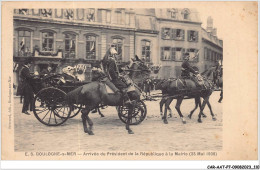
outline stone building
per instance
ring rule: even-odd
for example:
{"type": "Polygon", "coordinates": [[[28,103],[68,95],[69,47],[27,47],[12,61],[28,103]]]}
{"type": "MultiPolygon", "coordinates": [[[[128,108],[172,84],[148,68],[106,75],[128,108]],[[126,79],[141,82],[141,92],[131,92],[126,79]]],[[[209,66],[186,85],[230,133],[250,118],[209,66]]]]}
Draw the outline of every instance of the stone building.
{"type": "MultiPolygon", "coordinates": [[[[86,79],[90,79],[90,75],[91,67],[98,65],[109,47],[114,46],[118,52],[117,58],[122,62],[129,62],[136,55],[150,66],[160,66],[161,68],[158,74],[150,75],[157,78],[163,78],[176,77],[180,75],[183,56],[184,52],[189,52],[191,56],[199,55],[192,60],[192,64],[198,67],[202,71],[213,65],[217,61],[223,59],[223,42],[217,38],[216,28],[213,28],[213,19],[209,17],[207,29],[202,28],[198,12],[194,9],[183,8],[157,9],[131,9],[119,8],[115,9],[99,8],[79,9],[15,9],[13,18],[14,22],[13,41],[13,50],[14,66],[20,63],[27,57],[33,56],[33,62],[32,72],[40,72],[47,67],[51,63],[56,72],[60,72],[63,67],[70,65],[84,64],[86,69],[86,79]]],[[[14,67],[14,84],[17,84],[19,68],[14,67]]]]}

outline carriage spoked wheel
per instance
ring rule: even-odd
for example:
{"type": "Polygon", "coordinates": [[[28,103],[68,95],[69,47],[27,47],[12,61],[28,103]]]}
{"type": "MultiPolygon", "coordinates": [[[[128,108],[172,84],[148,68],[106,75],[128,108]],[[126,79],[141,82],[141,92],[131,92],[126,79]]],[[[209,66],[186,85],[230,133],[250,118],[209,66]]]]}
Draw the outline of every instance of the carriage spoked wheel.
{"type": "MultiPolygon", "coordinates": [[[[130,125],[137,125],[141,123],[145,118],[147,114],[147,109],[145,104],[142,100],[140,100],[135,103],[133,111],[132,116],[132,118],[130,120],[130,125]]],[[[128,117],[129,107],[127,106],[119,106],[118,109],[118,115],[120,119],[123,123],[127,123],[128,117]]]]}
{"type": "Polygon", "coordinates": [[[66,102],[66,93],[63,91],[59,89],[53,87],[49,87],[43,89],[38,92],[34,99],[34,104],[33,111],[36,118],[42,123],[48,126],[57,126],[62,124],[67,121],[67,120],[70,116],[71,112],[70,111],[70,107],[66,102]]]}

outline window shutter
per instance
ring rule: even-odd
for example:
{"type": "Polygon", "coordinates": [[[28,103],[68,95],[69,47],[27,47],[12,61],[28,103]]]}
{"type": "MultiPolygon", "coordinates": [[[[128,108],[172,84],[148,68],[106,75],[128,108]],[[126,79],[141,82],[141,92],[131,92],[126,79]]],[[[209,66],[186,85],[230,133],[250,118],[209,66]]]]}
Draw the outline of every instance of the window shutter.
{"type": "Polygon", "coordinates": [[[190,30],[187,31],[188,37],[187,35],[187,40],[190,41],[190,30]]]}
{"type": "Polygon", "coordinates": [[[165,37],[164,32],[165,28],[162,28],[161,37],[163,40],[165,37]]]}
{"type": "Polygon", "coordinates": [[[172,29],[171,31],[172,35],[171,37],[172,39],[176,39],[176,35],[177,31],[176,29],[172,29]]]}
{"type": "Polygon", "coordinates": [[[181,30],[182,38],[183,41],[185,38],[185,31],[183,30],[181,30]]]}
{"type": "Polygon", "coordinates": [[[195,31],[196,42],[198,42],[199,37],[198,36],[198,31],[195,31]]]}
{"type": "Polygon", "coordinates": [[[176,51],[175,53],[176,49],[177,48],[171,48],[172,52],[172,56],[171,57],[173,61],[175,61],[176,55],[176,51]]]}
{"type": "Polygon", "coordinates": [[[196,59],[197,63],[199,60],[199,56],[200,56],[198,52],[200,51],[197,49],[195,51],[196,59]]]}
{"type": "Polygon", "coordinates": [[[161,59],[163,62],[164,59],[164,55],[163,57],[164,52],[164,48],[162,46],[161,49],[161,59]]]}
{"type": "Polygon", "coordinates": [[[186,49],[182,48],[182,61],[184,57],[185,50],[186,49]]]}

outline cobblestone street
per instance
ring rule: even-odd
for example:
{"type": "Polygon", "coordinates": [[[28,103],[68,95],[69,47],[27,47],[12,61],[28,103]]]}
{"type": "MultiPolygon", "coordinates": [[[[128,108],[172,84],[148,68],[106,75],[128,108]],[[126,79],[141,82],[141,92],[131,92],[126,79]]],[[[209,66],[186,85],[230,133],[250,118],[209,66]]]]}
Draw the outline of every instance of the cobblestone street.
{"type": "Polygon", "coordinates": [[[63,125],[55,127],[49,127],[40,123],[31,111],[31,115],[26,115],[21,113],[22,107],[20,103],[19,98],[15,97],[14,103],[15,107],[14,119],[15,123],[15,151],[21,152],[24,151],[114,151],[154,151],[201,150],[222,150],[222,104],[218,102],[220,92],[214,92],[210,99],[213,110],[217,117],[217,121],[212,121],[209,110],[206,106],[204,112],[208,117],[202,119],[203,123],[197,123],[198,109],[194,112],[192,120],[187,117],[189,113],[193,108],[195,104],[193,99],[189,100],[184,100],[182,104],[181,110],[186,119],[187,123],[183,124],[174,107],[176,102],[175,100],[172,102],[171,107],[173,111],[173,117],[168,119],[169,124],[164,124],[160,117],[159,106],[159,101],[145,101],[148,110],[146,119],[140,124],[136,126],[130,126],[135,134],[129,135],[125,129],[125,124],[121,122],[117,114],[115,107],[110,107],[100,111],[106,116],[102,118],[96,113],[94,114],[90,113],[90,117],[94,124],[94,136],[90,136],[83,131],[82,123],[80,114],[73,118],[66,121],[63,125]]]}

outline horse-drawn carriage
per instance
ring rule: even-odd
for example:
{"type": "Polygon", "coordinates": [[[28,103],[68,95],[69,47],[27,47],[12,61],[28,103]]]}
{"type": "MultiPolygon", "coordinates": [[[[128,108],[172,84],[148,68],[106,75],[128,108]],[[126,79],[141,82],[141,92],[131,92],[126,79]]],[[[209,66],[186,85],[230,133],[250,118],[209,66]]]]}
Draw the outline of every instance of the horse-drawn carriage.
{"type": "MultiPolygon", "coordinates": [[[[91,81],[87,82],[83,82],[64,79],[64,74],[53,74],[53,75],[46,77],[42,79],[38,78],[33,79],[31,83],[35,94],[33,108],[33,112],[36,118],[43,124],[49,126],[57,126],[61,125],[69,119],[75,117],[80,111],[85,110],[89,107],[86,101],[80,100],[75,101],[71,102],[68,98],[68,94],[70,94],[70,99],[72,95],[77,95],[74,91],[83,87],[87,85],[91,86],[91,84],[97,84],[100,86],[104,87],[107,96],[114,95],[113,92],[109,95],[109,88],[106,84],[102,79],[97,79],[95,82],[91,81]]],[[[118,113],[119,119],[124,123],[130,125],[136,125],[141,123],[145,118],[147,113],[147,109],[145,103],[139,98],[137,98],[132,106],[122,104],[114,105],[109,106],[115,106],[118,113]]],[[[142,66],[137,65],[133,64],[129,71],[137,69],[142,66]]],[[[105,106],[110,104],[103,102],[96,106],[96,108],[105,106]]],[[[141,90],[132,82],[132,89],[137,90],[141,90]]],[[[95,71],[92,71],[92,74],[95,74],[95,71]]],[[[142,94],[140,91],[138,93],[142,94]]],[[[137,74],[133,73],[132,75],[137,74]]]]}
{"type": "MultiPolygon", "coordinates": [[[[33,82],[34,86],[38,86],[38,91],[35,96],[34,101],[33,111],[36,118],[42,123],[48,126],[57,126],[62,124],[70,118],[77,116],[80,111],[85,107],[83,103],[75,103],[71,104],[67,103],[66,99],[67,93],[68,93],[77,88],[91,82],[76,82],[78,81],[62,83],[63,78],[61,74],[56,74],[43,79],[34,79],[33,82]],[[48,85],[47,87],[39,89],[43,83],[48,85]]],[[[136,125],[140,123],[145,119],[147,112],[146,106],[142,100],[139,100],[137,103],[138,107],[135,108],[130,121],[130,125],[136,125]]],[[[129,110],[128,106],[118,106],[117,109],[120,120],[125,123],[127,122],[127,115],[129,110]]],[[[102,105],[98,106],[102,108],[102,105]]]]}

